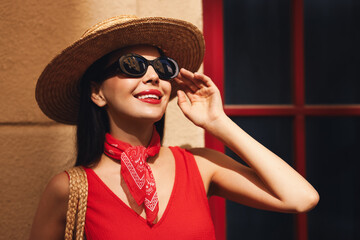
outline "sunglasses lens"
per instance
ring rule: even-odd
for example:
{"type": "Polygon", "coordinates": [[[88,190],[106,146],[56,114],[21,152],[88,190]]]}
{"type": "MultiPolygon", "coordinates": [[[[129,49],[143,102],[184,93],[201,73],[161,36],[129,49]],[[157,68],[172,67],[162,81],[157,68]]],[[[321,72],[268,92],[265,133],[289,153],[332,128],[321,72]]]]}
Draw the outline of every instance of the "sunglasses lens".
{"type": "Polygon", "coordinates": [[[178,75],[179,69],[177,63],[173,60],[169,58],[165,57],[160,57],[153,62],[153,65],[160,79],[167,80],[174,78],[178,75]]]}
{"type": "Polygon", "coordinates": [[[134,55],[125,55],[119,59],[119,62],[121,70],[126,74],[130,76],[137,77],[139,77],[145,74],[147,67],[147,63],[146,59],[143,59],[142,57],[134,55]]]}

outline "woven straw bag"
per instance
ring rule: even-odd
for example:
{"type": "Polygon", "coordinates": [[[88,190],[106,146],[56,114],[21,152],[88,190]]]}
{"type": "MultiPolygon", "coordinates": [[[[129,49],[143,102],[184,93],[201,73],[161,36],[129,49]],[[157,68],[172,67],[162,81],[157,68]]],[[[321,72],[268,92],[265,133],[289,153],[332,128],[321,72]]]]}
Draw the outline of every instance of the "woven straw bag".
{"type": "Polygon", "coordinates": [[[74,240],[72,239],[81,240],[86,239],[84,236],[84,230],[86,209],[87,207],[88,185],[87,178],[85,170],[81,167],[74,167],[66,171],[69,174],[70,182],[69,186],[70,190],[69,196],[68,207],[66,218],[65,240],[74,240]]]}

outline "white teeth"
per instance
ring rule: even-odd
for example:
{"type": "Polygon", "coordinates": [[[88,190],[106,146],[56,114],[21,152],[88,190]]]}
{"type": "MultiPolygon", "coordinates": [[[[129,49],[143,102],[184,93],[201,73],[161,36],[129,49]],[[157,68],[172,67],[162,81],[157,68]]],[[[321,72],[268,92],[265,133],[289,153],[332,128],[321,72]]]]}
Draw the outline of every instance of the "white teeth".
{"type": "Polygon", "coordinates": [[[136,97],[139,99],[147,99],[145,98],[159,99],[159,96],[151,94],[147,94],[149,95],[143,95],[136,97]]]}

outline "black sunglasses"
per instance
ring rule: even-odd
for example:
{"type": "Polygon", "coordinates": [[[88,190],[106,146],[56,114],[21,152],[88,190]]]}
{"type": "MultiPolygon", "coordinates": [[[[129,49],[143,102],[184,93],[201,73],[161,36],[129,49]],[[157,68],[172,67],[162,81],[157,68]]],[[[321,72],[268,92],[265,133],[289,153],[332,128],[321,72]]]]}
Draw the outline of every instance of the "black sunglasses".
{"type": "Polygon", "coordinates": [[[132,53],[121,56],[118,61],[113,64],[110,68],[116,67],[118,69],[127,76],[136,78],[144,76],[147,71],[148,66],[150,65],[153,67],[160,79],[165,80],[169,80],[174,78],[178,75],[179,71],[178,65],[176,61],[168,57],[164,56],[159,57],[153,60],[148,60],[142,56],[134,53],[132,53]]]}

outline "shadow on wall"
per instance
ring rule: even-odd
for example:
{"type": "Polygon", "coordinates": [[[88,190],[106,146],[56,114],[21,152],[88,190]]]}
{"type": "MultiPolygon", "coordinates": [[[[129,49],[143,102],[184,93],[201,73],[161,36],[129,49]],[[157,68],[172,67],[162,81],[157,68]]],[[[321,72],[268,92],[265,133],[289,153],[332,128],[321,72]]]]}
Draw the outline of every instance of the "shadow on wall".
{"type": "Polygon", "coordinates": [[[0,213],[1,217],[0,224],[1,239],[27,239],[38,202],[41,194],[50,178],[57,173],[67,168],[73,164],[75,156],[74,144],[75,140],[74,127],[55,123],[44,116],[38,107],[34,95],[36,82],[38,77],[43,69],[57,53],[80,37],[87,28],[99,21],[115,15],[136,13],[136,1],[88,1],[82,0],[76,1],[68,0],[60,1],[30,0],[26,1],[14,0],[6,0],[0,2],[0,52],[2,57],[0,61],[0,110],[0,158],[1,170],[0,179],[1,209],[0,213]]]}

